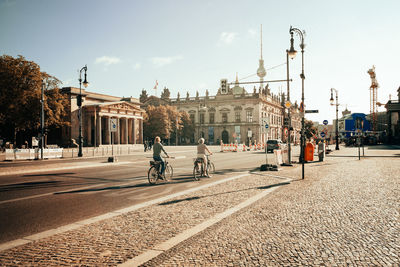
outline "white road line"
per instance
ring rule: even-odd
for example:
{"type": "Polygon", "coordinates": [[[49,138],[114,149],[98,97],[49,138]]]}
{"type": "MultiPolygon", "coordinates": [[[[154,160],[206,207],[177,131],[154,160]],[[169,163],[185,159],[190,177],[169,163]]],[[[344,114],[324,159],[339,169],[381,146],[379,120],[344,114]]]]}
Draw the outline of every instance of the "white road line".
{"type": "Polygon", "coordinates": [[[103,220],[111,218],[149,206],[161,202],[180,196],[193,192],[219,184],[240,178],[246,176],[250,175],[247,171],[246,173],[242,173],[232,177],[230,177],[207,184],[203,185],[183,191],[156,199],[152,200],[125,208],[94,217],[67,225],[45,231],[18,239],[1,244],[0,245],[0,252],[6,250],[34,241],[52,236],[56,234],[63,233],[70,230],[76,229],[83,226],[103,220]]]}
{"type": "Polygon", "coordinates": [[[279,187],[271,187],[239,204],[238,205],[223,212],[218,214],[202,223],[183,232],[160,244],[157,245],[141,254],[126,262],[118,266],[138,266],[147,262],[191,237],[231,215],[261,199],[272,192],[279,187]]]}

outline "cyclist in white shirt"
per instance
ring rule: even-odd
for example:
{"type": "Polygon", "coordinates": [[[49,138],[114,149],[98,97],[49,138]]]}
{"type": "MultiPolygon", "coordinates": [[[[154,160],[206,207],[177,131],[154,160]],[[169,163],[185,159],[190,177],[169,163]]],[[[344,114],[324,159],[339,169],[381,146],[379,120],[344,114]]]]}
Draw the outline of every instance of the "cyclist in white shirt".
{"type": "MultiPolygon", "coordinates": [[[[212,153],[204,143],[204,138],[200,138],[198,142],[199,143],[197,147],[197,158],[202,158],[203,160],[203,170],[206,170],[206,161],[208,164],[207,160],[206,155],[206,150],[210,156],[212,153]]],[[[207,172],[207,176],[210,177],[212,177],[208,174],[207,172]]]]}

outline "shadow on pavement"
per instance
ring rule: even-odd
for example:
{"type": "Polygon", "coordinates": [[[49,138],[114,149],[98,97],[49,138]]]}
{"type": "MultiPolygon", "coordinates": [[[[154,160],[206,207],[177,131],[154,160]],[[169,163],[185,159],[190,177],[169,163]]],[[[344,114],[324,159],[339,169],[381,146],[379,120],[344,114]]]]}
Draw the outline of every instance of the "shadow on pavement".
{"type": "MultiPolygon", "coordinates": [[[[400,157],[400,154],[396,154],[392,155],[380,155],[368,156],[369,155],[362,156],[361,154],[361,158],[393,158],[400,157]]],[[[358,155],[328,155],[325,157],[339,157],[337,158],[343,157],[347,157],[352,158],[357,157],[358,159],[358,155]]]]}
{"type": "Polygon", "coordinates": [[[185,201],[199,200],[199,199],[208,197],[212,197],[212,196],[228,194],[233,193],[250,190],[255,189],[263,190],[275,187],[286,185],[290,184],[290,182],[285,182],[281,183],[275,184],[265,186],[255,187],[245,189],[230,191],[221,193],[206,195],[201,196],[191,197],[180,199],[164,202],[163,202],[157,205],[169,205],[179,203],[185,201]]]}
{"type": "Polygon", "coordinates": [[[136,188],[151,187],[165,185],[173,183],[174,184],[191,182],[193,181],[193,177],[189,176],[178,178],[173,179],[165,182],[166,181],[160,181],[159,183],[152,185],[147,182],[147,176],[145,179],[143,176],[136,180],[142,180],[146,179],[146,182],[132,185],[110,186],[98,188],[90,188],[84,189],[74,190],[59,192],[54,193],[55,195],[62,194],[84,193],[91,192],[98,192],[110,190],[119,190],[132,188],[136,188]]]}
{"type": "Polygon", "coordinates": [[[36,189],[41,188],[45,188],[51,186],[57,186],[62,182],[58,181],[43,181],[41,182],[30,182],[14,184],[11,184],[0,186],[0,192],[4,192],[18,190],[23,190],[32,188],[36,189]]]}
{"type": "Polygon", "coordinates": [[[400,148],[400,146],[398,145],[377,145],[373,146],[364,146],[367,148],[371,150],[399,150],[400,148]]]}

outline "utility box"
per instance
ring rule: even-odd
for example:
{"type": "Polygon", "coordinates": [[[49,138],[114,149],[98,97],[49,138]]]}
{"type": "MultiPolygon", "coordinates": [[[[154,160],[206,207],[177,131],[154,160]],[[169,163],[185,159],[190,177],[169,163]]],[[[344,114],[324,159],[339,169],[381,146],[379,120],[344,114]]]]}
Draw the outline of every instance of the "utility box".
{"type": "Polygon", "coordinates": [[[323,161],[325,156],[325,146],[324,141],[323,143],[322,141],[318,143],[318,151],[319,161],[323,161]]]}
{"type": "Polygon", "coordinates": [[[305,153],[304,157],[305,156],[304,160],[307,161],[313,161],[314,151],[314,147],[312,143],[307,143],[306,147],[305,148],[305,153]]]}

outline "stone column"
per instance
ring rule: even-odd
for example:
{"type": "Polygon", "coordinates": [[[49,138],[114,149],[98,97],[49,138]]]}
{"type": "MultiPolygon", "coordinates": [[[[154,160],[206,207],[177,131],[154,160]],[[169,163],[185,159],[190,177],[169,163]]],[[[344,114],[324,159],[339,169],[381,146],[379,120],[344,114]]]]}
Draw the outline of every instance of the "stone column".
{"type": "Polygon", "coordinates": [[[110,117],[107,117],[106,120],[106,136],[108,144],[110,145],[112,144],[111,141],[110,121],[110,117]]]}
{"type": "Polygon", "coordinates": [[[96,146],[98,146],[102,145],[102,126],[101,124],[102,120],[102,116],[98,115],[97,119],[96,132],[96,140],[97,138],[96,146]]]}
{"type": "Polygon", "coordinates": [[[132,130],[133,134],[132,136],[133,140],[133,144],[136,144],[136,120],[134,117],[132,120],[132,130]]]}
{"type": "Polygon", "coordinates": [[[124,128],[125,132],[125,144],[129,144],[129,137],[128,133],[129,135],[128,127],[129,129],[128,125],[129,127],[128,122],[128,118],[125,118],[124,121],[125,121],[124,126],[125,124],[125,130],[124,128]]]}
{"type": "Polygon", "coordinates": [[[116,134],[117,136],[117,140],[116,140],[118,145],[121,144],[121,118],[117,118],[117,130],[116,134]]]}
{"type": "Polygon", "coordinates": [[[143,144],[143,119],[139,119],[139,132],[140,130],[139,134],[140,138],[139,136],[139,144],[143,144]]]}
{"type": "Polygon", "coordinates": [[[88,114],[87,119],[87,132],[86,130],[87,138],[87,144],[89,147],[89,144],[93,145],[91,132],[92,130],[92,116],[88,114]]]}

